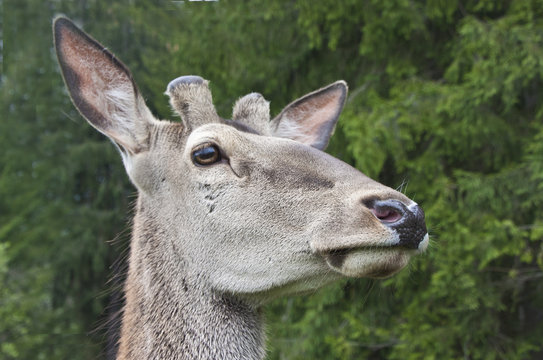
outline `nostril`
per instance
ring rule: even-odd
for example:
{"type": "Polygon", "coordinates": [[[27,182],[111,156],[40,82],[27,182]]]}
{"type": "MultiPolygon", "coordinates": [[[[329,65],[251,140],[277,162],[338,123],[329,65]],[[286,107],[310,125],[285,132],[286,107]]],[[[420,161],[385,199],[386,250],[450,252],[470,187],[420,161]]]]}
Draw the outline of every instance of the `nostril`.
{"type": "Polygon", "coordinates": [[[393,200],[375,200],[365,204],[374,215],[378,219],[382,222],[386,224],[393,224],[403,219],[406,210],[405,206],[397,201],[393,200]]]}
{"type": "Polygon", "coordinates": [[[419,245],[427,235],[424,212],[416,203],[412,203],[408,206],[399,200],[389,199],[385,200],[375,199],[367,199],[362,202],[373,214],[381,223],[396,233],[398,237],[398,241],[397,245],[412,249],[418,249],[419,245]]]}
{"type": "Polygon", "coordinates": [[[375,216],[381,221],[387,223],[393,223],[399,221],[402,217],[402,215],[397,211],[390,209],[381,209],[374,208],[370,209],[375,216]]]}

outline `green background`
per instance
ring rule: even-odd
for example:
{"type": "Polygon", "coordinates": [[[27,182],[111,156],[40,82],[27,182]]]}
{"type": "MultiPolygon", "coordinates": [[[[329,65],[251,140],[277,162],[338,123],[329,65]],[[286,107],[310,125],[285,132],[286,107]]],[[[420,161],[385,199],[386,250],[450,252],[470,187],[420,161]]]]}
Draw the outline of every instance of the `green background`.
{"type": "Polygon", "coordinates": [[[113,146],[85,122],[70,103],[52,50],[51,20],[59,12],[67,15],[109,48],[130,67],[153,113],[160,118],[174,118],[163,93],[168,82],[179,75],[197,74],[209,79],[219,114],[229,118],[232,104],[238,97],[255,90],[271,101],[273,115],[294,98],[341,78],[349,82],[351,93],[328,151],[389,186],[400,189],[424,207],[432,241],[426,254],[418,257],[400,274],[385,281],[347,280],[321,290],[314,295],[284,299],[267,306],[270,359],[541,359],[543,350],[543,1],[440,0],[248,1],[189,2],[185,1],[0,0],[2,50],[0,142],[0,359],[94,359],[108,356],[107,324],[119,307],[115,295],[122,277],[130,233],[129,222],[135,195],[113,146]]]}

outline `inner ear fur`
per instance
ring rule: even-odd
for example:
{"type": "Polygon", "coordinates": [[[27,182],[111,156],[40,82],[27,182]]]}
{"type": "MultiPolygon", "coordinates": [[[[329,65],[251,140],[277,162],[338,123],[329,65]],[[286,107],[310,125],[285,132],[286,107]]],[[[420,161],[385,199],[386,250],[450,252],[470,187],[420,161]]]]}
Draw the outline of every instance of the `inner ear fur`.
{"type": "Polygon", "coordinates": [[[346,82],[340,80],[325,87],[304,96],[298,99],[284,108],[278,116],[272,120],[271,126],[274,136],[283,137],[298,141],[322,150],[325,149],[334,130],[338,119],[346,100],[348,88],[346,82]]]}
{"type": "Polygon", "coordinates": [[[59,17],[54,20],[53,27],[55,47],[62,74],[74,105],[92,126],[109,137],[129,153],[136,153],[146,148],[149,131],[149,127],[153,121],[153,117],[144,102],[128,68],[102,45],[80,29],[69,20],[63,17],[59,17]]]}

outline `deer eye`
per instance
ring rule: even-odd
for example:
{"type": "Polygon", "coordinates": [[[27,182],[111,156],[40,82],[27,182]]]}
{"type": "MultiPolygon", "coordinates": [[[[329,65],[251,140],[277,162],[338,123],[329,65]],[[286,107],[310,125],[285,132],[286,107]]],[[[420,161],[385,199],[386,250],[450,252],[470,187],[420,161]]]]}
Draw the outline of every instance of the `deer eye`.
{"type": "Polygon", "coordinates": [[[193,150],[192,155],[192,159],[195,164],[206,166],[206,165],[210,165],[222,160],[221,153],[219,149],[216,145],[207,143],[199,146],[193,150]]]}

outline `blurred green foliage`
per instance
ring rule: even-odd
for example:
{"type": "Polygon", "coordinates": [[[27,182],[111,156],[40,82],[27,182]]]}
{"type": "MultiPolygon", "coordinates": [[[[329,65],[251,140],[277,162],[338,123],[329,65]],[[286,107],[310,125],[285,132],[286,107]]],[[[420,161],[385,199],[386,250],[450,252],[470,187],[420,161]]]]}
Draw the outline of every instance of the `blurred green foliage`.
{"type": "Polygon", "coordinates": [[[235,98],[255,90],[271,100],[274,114],[293,99],[337,79],[345,79],[351,87],[348,102],[328,151],[391,187],[399,187],[424,207],[433,240],[428,252],[414,260],[408,269],[387,281],[351,280],[336,284],[313,295],[280,300],[267,307],[271,359],[537,359],[543,355],[543,109],[543,0],[453,0],[237,1],[199,2],[150,0],[105,2],[96,0],[1,0],[2,42],[2,118],[0,122],[0,359],[93,359],[107,355],[105,334],[99,329],[115,309],[107,306],[116,285],[107,282],[116,271],[115,258],[124,259],[128,250],[130,203],[135,197],[114,148],[83,121],[68,100],[53,53],[50,26],[53,15],[64,12],[117,54],[131,69],[154,114],[164,119],[173,117],[163,92],[168,81],[182,74],[198,74],[210,80],[218,113],[227,118],[235,98]]]}

